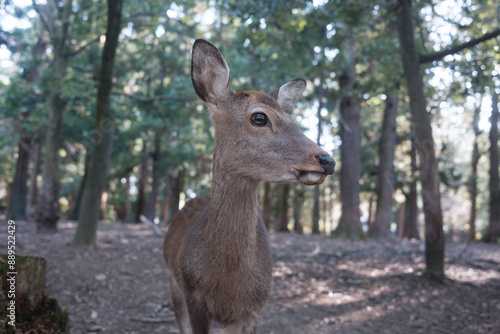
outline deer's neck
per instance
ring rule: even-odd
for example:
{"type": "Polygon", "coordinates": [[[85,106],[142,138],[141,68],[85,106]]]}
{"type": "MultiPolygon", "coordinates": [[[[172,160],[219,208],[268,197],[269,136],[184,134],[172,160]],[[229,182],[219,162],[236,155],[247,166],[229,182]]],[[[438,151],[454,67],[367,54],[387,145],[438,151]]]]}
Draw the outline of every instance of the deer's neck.
{"type": "Polygon", "coordinates": [[[253,254],[252,250],[256,244],[256,236],[258,217],[258,182],[243,178],[239,178],[223,173],[214,168],[211,197],[209,207],[207,226],[205,234],[211,241],[210,245],[215,248],[211,250],[226,264],[231,263],[238,266],[242,260],[253,254]]]}

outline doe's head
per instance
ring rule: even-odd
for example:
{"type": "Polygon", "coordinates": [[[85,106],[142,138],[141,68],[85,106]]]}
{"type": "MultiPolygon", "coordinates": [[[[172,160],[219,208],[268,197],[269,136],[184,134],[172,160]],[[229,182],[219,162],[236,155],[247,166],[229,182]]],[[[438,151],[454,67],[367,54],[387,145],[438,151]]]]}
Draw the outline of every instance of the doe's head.
{"type": "Polygon", "coordinates": [[[327,176],[333,174],[336,162],[315,143],[306,137],[295,125],[290,115],[306,86],[306,81],[300,78],[290,81],[269,94],[256,91],[245,91],[237,92],[231,89],[230,82],[229,67],[219,50],[207,41],[199,39],[195,41],[192,52],[191,75],[194,88],[199,98],[208,106],[215,128],[214,171],[221,172],[258,181],[281,182],[290,182],[297,181],[307,185],[321,184],[327,176]]]}

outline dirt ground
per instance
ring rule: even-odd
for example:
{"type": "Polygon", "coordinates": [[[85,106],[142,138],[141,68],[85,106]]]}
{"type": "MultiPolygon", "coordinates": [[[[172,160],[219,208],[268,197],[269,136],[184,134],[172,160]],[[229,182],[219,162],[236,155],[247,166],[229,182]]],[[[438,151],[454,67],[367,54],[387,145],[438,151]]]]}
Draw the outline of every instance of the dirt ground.
{"type": "MultiPolygon", "coordinates": [[[[271,233],[270,237],[274,256],[273,289],[269,302],[262,313],[258,332],[279,334],[326,333],[500,333],[500,246],[475,243],[470,245],[451,243],[446,248],[446,274],[450,280],[444,285],[424,277],[424,252],[422,243],[394,240],[390,241],[344,242],[321,236],[307,236],[271,233]]],[[[71,246],[71,242],[75,229],[75,223],[63,222],[59,224],[59,233],[52,235],[36,234],[35,224],[28,222],[17,222],[16,240],[18,254],[41,256],[47,259],[47,293],[57,298],[61,306],[69,312],[71,333],[178,333],[171,305],[170,294],[166,283],[168,275],[162,254],[162,238],[158,236],[146,225],[100,223],[97,247],[71,246]]],[[[2,228],[0,243],[3,249],[7,239],[2,228]]]]}

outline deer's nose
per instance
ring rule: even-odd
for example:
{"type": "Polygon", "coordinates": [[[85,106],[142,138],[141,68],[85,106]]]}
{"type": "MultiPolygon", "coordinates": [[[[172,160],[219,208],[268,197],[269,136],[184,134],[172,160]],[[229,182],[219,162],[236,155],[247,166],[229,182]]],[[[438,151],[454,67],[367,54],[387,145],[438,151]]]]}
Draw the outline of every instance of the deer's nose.
{"type": "Polygon", "coordinates": [[[330,175],[334,173],[335,167],[335,161],[331,156],[327,155],[323,155],[321,156],[317,156],[315,157],[323,169],[326,174],[330,175]]]}

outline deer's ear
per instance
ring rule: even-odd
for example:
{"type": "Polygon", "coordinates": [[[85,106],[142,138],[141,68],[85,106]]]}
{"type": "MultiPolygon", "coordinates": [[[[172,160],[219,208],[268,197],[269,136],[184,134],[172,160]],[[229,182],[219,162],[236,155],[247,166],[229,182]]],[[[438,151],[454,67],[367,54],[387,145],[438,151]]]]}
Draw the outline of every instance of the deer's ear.
{"type": "Polygon", "coordinates": [[[298,101],[302,95],[302,94],[305,89],[306,85],[306,81],[302,78],[298,78],[291,81],[283,85],[269,94],[275,98],[283,111],[290,114],[298,101]]]}
{"type": "Polygon", "coordinates": [[[218,102],[227,100],[231,89],[229,82],[229,68],[220,51],[212,44],[204,40],[199,39],[194,42],[192,51],[191,72],[191,76],[194,88],[199,98],[208,104],[213,104],[217,105],[218,102]]]}

